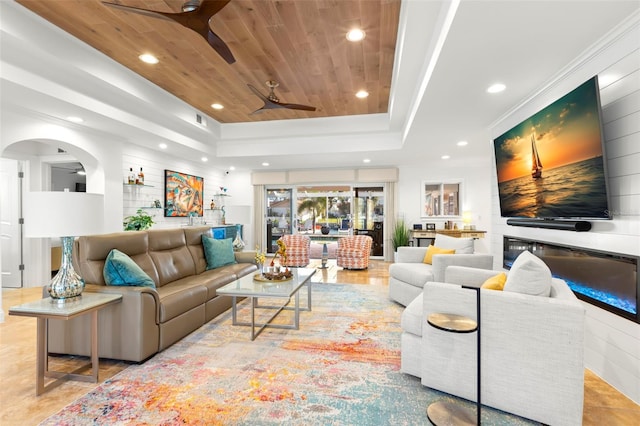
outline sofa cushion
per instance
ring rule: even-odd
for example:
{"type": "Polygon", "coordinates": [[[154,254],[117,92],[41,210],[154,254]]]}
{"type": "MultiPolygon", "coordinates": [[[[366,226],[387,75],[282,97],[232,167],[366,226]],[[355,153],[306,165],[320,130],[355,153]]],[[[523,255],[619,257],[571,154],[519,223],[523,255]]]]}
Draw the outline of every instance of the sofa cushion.
{"type": "Polygon", "coordinates": [[[404,310],[401,316],[401,331],[413,334],[417,336],[422,336],[422,319],[424,314],[423,311],[423,295],[421,292],[404,310]]]}
{"type": "Polygon", "coordinates": [[[549,268],[540,258],[527,251],[523,251],[515,260],[508,275],[504,288],[504,292],[513,292],[548,297],[550,293],[552,276],[549,268]]]}
{"type": "Polygon", "coordinates": [[[491,277],[484,281],[480,288],[491,290],[503,291],[505,283],[507,278],[505,273],[500,273],[496,275],[491,277]]]}
{"type": "Polygon", "coordinates": [[[147,231],[149,238],[149,253],[155,265],[158,272],[159,281],[157,286],[161,287],[167,284],[180,279],[191,276],[196,274],[196,267],[194,259],[186,244],[186,240],[184,232],[180,227],[173,229],[165,229],[151,230],[147,231]]]}
{"type": "Polygon", "coordinates": [[[215,239],[206,235],[202,235],[202,240],[204,248],[205,256],[207,260],[207,270],[214,269],[223,266],[236,263],[233,247],[232,239],[215,239]]]}
{"type": "Polygon", "coordinates": [[[438,254],[455,254],[455,249],[448,249],[439,247],[432,245],[430,245],[427,249],[423,261],[423,263],[428,264],[432,264],[432,261],[433,255],[438,254]]]}
{"type": "Polygon", "coordinates": [[[212,230],[210,226],[201,227],[191,226],[182,228],[184,229],[185,239],[187,247],[193,258],[195,266],[195,274],[201,274],[206,270],[207,264],[202,241],[202,235],[212,236],[212,230]]]}
{"type": "Polygon", "coordinates": [[[461,238],[451,237],[441,234],[437,234],[433,245],[441,248],[450,249],[455,249],[455,254],[474,254],[474,238],[461,238]]]}
{"type": "Polygon", "coordinates": [[[105,261],[103,272],[104,280],[107,285],[122,286],[135,286],[156,287],[154,282],[129,256],[116,249],[114,249],[109,252],[105,261]]]}
{"type": "Polygon", "coordinates": [[[202,285],[207,289],[207,301],[209,301],[217,296],[217,289],[236,280],[240,277],[234,272],[234,267],[241,264],[237,264],[235,265],[229,265],[205,271],[198,276],[202,285]]]}
{"type": "Polygon", "coordinates": [[[80,274],[87,284],[107,285],[104,279],[104,267],[106,259],[112,249],[117,249],[131,258],[157,285],[160,280],[154,263],[148,251],[148,238],[147,231],[127,231],[107,234],[83,236],[77,238],[74,244],[73,254],[76,270],[80,274]]]}
{"type": "Polygon", "coordinates": [[[167,284],[157,289],[160,300],[159,317],[160,323],[164,323],[185,313],[207,302],[207,296],[208,292],[206,287],[202,285],[200,276],[190,276],[167,284]]]}
{"type": "Polygon", "coordinates": [[[428,281],[433,281],[434,277],[431,265],[420,263],[394,263],[389,266],[389,276],[405,283],[421,288],[423,288],[425,283],[428,281]]]}

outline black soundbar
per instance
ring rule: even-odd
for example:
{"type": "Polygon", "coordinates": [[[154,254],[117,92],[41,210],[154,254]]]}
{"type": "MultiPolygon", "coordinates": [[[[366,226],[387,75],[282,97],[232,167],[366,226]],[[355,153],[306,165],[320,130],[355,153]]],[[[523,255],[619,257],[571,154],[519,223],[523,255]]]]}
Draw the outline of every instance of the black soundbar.
{"type": "Polygon", "coordinates": [[[506,224],[513,226],[530,227],[550,229],[582,232],[591,230],[591,223],[586,221],[563,220],[543,219],[538,219],[512,218],[507,220],[506,224]]]}

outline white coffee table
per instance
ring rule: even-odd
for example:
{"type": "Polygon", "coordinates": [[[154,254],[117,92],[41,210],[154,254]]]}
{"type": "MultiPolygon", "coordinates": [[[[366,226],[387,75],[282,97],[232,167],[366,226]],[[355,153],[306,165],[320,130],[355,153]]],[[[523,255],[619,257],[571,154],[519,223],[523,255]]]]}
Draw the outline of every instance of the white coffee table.
{"type": "Polygon", "coordinates": [[[40,395],[46,390],[58,386],[62,380],[73,380],[98,383],[99,360],[98,349],[98,311],[111,304],[121,302],[122,294],[93,293],[85,292],[80,296],[62,303],[50,298],[46,298],[16,306],[10,307],[9,315],[33,317],[37,318],[37,358],[36,395],[40,395]],[[91,313],[91,362],[78,368],[70,373],[49,370],[48,363],[48,349],[47,340],[49,319],[58,319],[65,320],[91,313]],[[55,378],[57,380],[45,385],[45,377],[55,378]],[[90,367],[92,370],[90,375],[80,373],[90,367]]]}
{"type": "Polygon", "coordinates": [[[312,283],[309,278],[317,271],[313,268],[291,268],[293,279],[285,281],[259,281],[254,278],[254,273],[217,289],[217,294],[232,297],[232,324],[240,326],[250,326],[252,342],[265,328],[299,329],[299,311],[311,311],[312,299],[312,283]],[[250,298],[251,322],[240,322],[237,318],[237,297],[250,298]],[[274,318],[284,310],[294,311],[293,324],[271,324],[274,318]],[[275,309],[275,313],[263,324],[255,324],[255,309],[275,309]],[[284,299],[284,303],[278,306],[264,305],[258,305],[258,298],[284,299]],[[301,307],[299,291],[306,283],[307,289],[307,307],[301,307]],[[293,296],[294,300],[294,307],[288,306],[293,296]]]}

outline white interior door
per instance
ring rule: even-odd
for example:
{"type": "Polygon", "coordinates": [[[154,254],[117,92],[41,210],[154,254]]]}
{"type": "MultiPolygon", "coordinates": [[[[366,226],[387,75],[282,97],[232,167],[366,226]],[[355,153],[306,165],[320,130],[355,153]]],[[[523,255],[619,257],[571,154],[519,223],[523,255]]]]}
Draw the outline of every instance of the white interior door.
{"type": "Polygon", "coordinates": [[[21,197],[20,196],[21,180],[18,175],[19,172],[18,161],[7,159],[0,159],[0,238],[2,259],[1,260],[2,288],[18,288],[22,286],[22,276],[20,266],[22,262],[22,226],[19,222],[21,197]]]}

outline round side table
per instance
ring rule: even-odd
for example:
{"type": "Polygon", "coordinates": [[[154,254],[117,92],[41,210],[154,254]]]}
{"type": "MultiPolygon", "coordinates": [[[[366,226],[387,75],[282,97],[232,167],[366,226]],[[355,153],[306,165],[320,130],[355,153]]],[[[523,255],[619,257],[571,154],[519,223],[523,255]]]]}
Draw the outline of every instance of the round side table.
{"type": "Polygon", "coordinates": [[[464,316],[446,313],[432,313],[427,318],[428,324],[435,328],[448,332],[457,333],[468,333],[477,332],[476,336],[477,340],[477,397],[475,419],[472,411],[455,403],[440,401],[435,402],[429,405],[427,409],[427,415],[430,421],[436,425],[480,425],[481,402],[480,393],[480,377],[481,372],[480,351],[480,288],[463,286],[463,288],[476,290],[477,316],[477,322],[464,316]]]}

